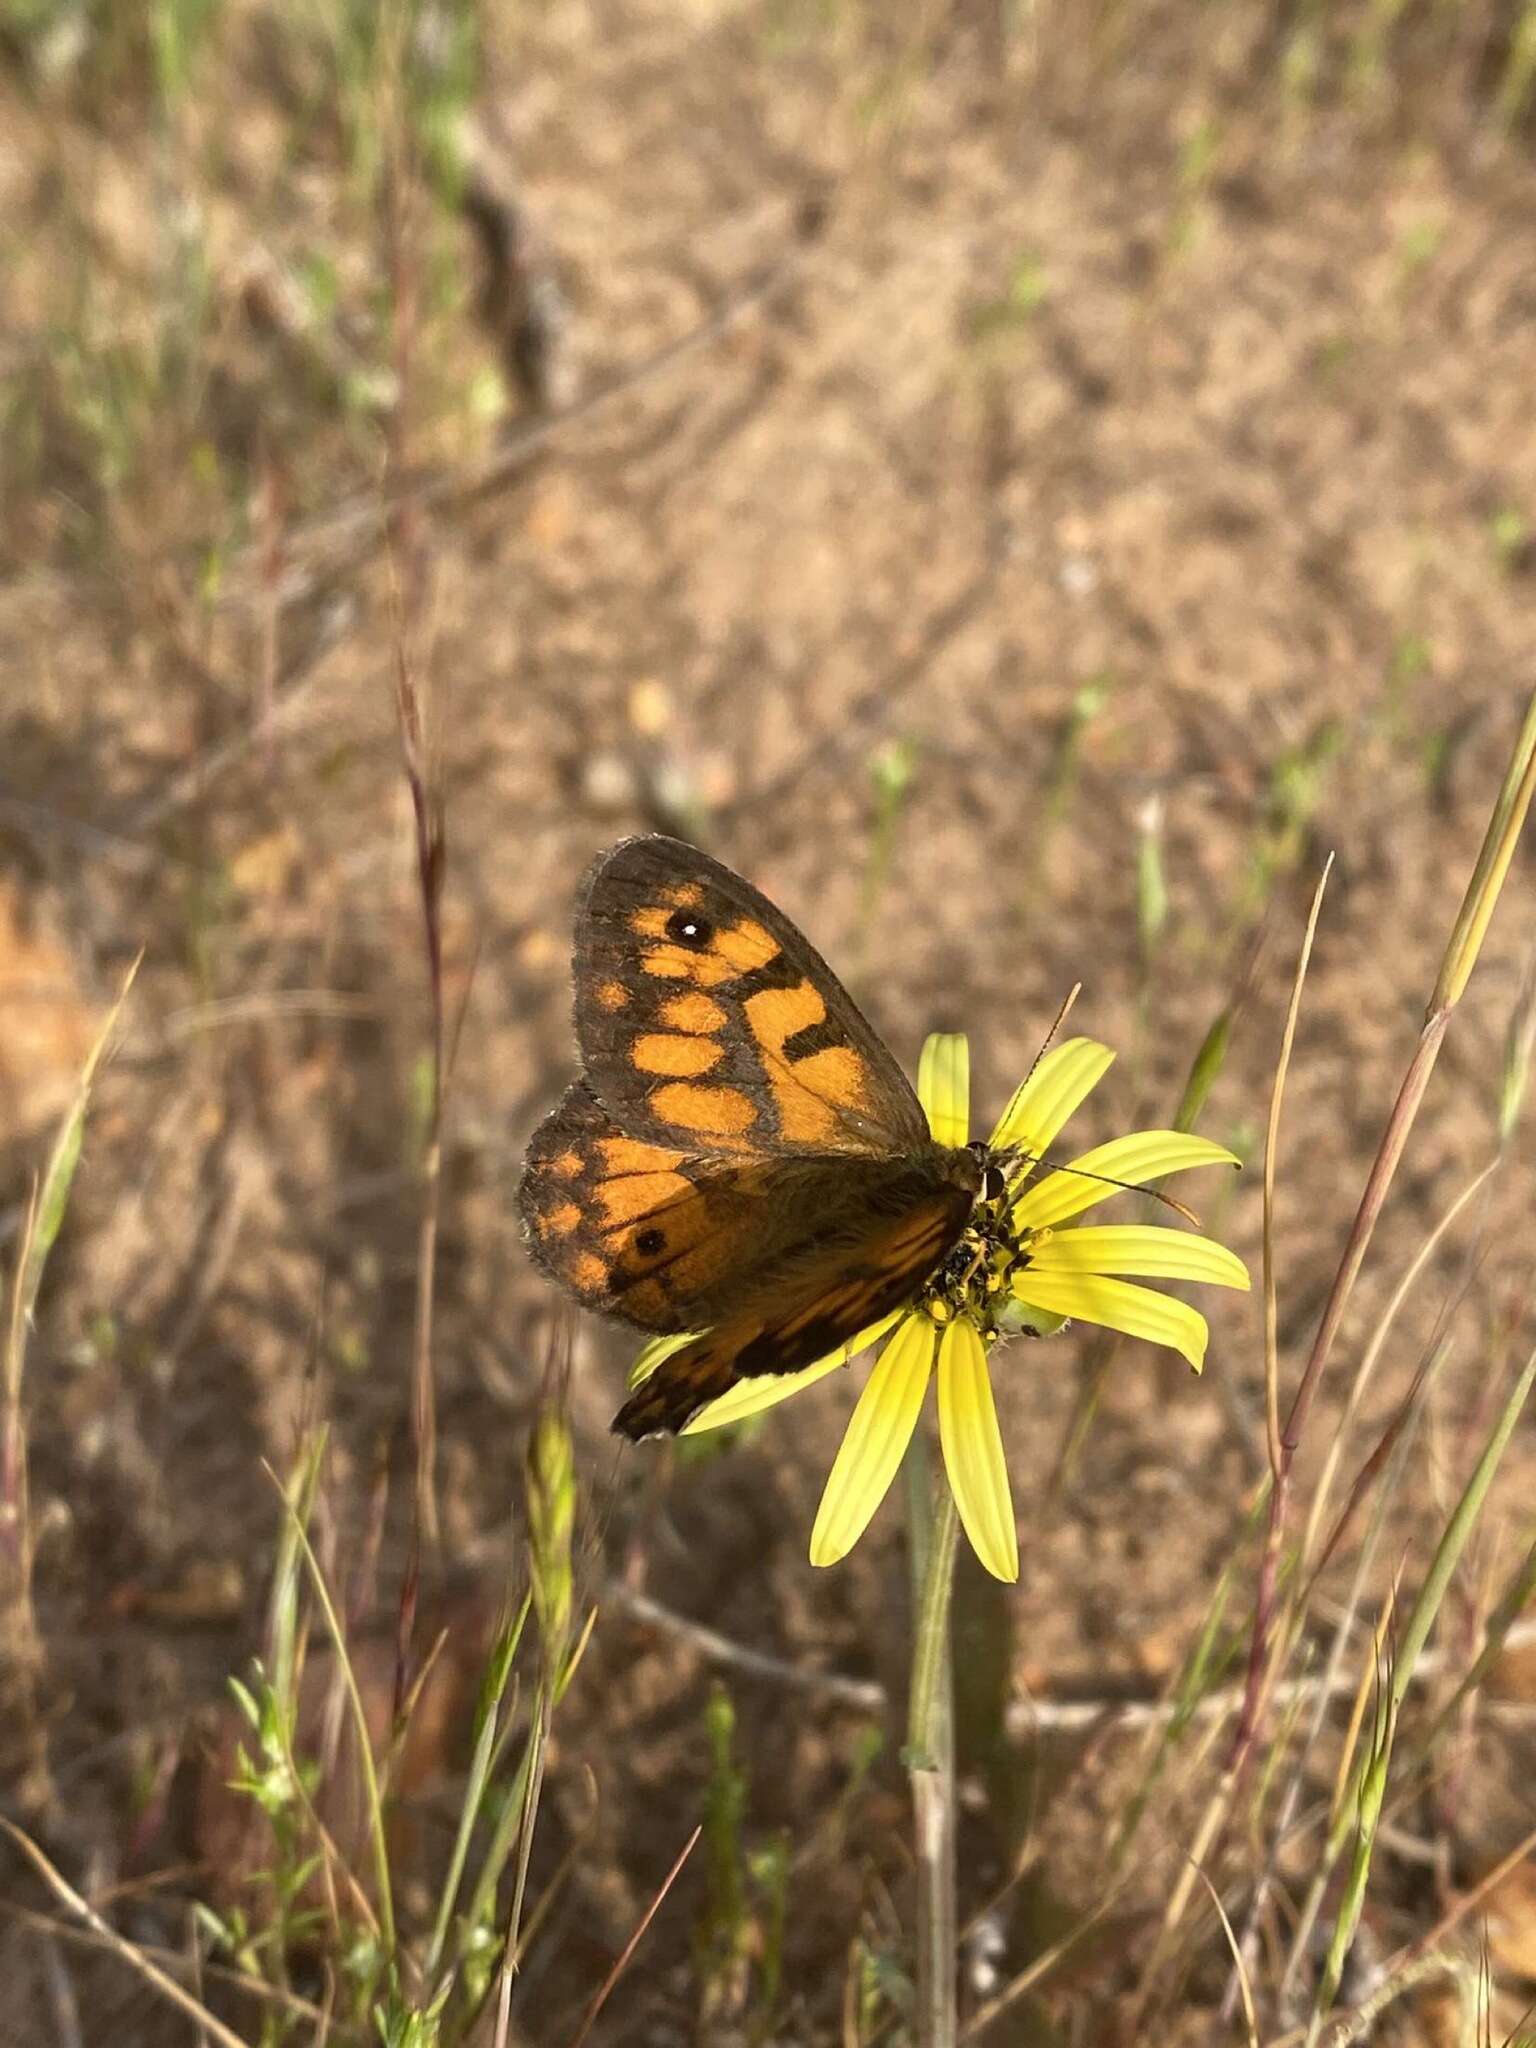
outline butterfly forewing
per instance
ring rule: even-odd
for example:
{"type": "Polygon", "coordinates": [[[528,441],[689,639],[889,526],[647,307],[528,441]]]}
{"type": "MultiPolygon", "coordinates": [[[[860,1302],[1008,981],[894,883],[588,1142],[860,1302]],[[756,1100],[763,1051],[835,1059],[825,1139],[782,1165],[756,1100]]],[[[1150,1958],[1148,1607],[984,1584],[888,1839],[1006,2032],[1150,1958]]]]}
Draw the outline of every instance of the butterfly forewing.
{"type": "Polygon", "coordinates": [[[911,1151],[928,1137],[921,1107],[899,1067],[820,955],[784,915],[734,872],[683,842],[655,837],[623,842],[602,859],[589,877],[578,918],[574,954],[577,1029],[587,1077],[598,1096],[628,1132],[697,1152],[881,1156],[911,1151]]]}

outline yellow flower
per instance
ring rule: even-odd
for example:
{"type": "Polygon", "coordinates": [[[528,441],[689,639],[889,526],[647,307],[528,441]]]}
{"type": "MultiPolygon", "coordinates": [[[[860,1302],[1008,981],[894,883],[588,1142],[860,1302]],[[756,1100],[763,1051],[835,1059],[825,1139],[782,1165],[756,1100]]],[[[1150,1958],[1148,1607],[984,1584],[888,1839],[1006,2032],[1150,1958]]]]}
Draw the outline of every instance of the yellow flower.
{"type": "MultiPolygon", "coordinates": [[[[1199,1281],[1246,1290],[1250,1281],[1243,1263],[1218,1243],[1192,1232],[1152,1225],[1060,1227],[1123,1190],[1194,1166],[1237,1163],[1233,1154],[1208,1139],[1172,1130],[1145,1131],[1110,1141],[1035,1179],[1044,1152],[1114,1060],[1108,1047],[1076,1037],[1046,1053],[1022,1083],[987,1140],[987,1158],[996,1165],[962,1241],[912,1303],[880,1320],[827,1357],[789,1376],[747,1379],[693,1417],[687,1435],[731,1424],[791,1397],[884,1338],[884,1347],[860,1395],[826,1486],[810,1541],[813,1566],[842,1559],[864,1532],[903,1460],[936,1368],[939,1439],[961,1522],[982,1564],[1000,1580],[1014,1581],[1019,1570],[1016,1523],[988,1365],[992,1345],[1011,1333],[1050,1334],[1074,1318],[1169,1346],[1200,1370],[1208,1341],[1205,1319],[1196,1309],[1126,1276],[1199,1281]]],[[[935,1138],[947,1145],[964,1145],[969,1131],[969,1048],[963,1035],[930,1036],[920,1061],[918,1091],[935,1138]]],[[[638,1363],[637,1377],[664,1347],[652,1346],[638,1363]]]]}

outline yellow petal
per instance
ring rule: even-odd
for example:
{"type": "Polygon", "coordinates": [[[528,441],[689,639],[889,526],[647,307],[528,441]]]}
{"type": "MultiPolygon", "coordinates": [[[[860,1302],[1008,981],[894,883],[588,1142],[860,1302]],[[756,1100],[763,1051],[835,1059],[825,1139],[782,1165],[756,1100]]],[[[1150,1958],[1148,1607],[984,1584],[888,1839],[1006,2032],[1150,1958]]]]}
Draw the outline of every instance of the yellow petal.
{"type": "Polygon", "coordinates": [[[920,1056],[917,1090],[934,1138],[939,1144],[957,1148],[967,1143],[969,1135],[969,1069],[968,1040],[964,1034],[935,1033],[927,1037],[920,1056]]]}
{"type": "Polygon", "coordinates": [[[1122,1280],[1085,1274],[1036,1272],[1032,1267],[1017,1276],[1012,1287],[1019,1299],[1034,1307],[1115,1330],[1178,1350],[1197,1372],[1203,1365],[1208,1333],[1205,1318],[1186,1303],[1151,1289],[1122,1280]]]}
{"type": "Polygon", "coordinates": [[[811,1537],[810,1562],[817,1566],[830,1565],[845,1556],[864,1531],[893,1479],[916,1426],[932,1367],[936,1331],[925,1315],[908,1314],[890,1339],[862,1391],[826,1485],[811,1537]]]}
{"type": "Polygon", "coordinates": [[[1248,1290],[1251,1281],[1244,1263],[1225,1247],[1196,1233],[1149,1225],[1075,1227],[1055,1232],[1031,1249],[1029,1267],[1032,1272],[1082,1273],[1184,1279],[1248,1290]]]}
{"type": "Polygon", "coordinates": [[[822,1359],[790,1375],[748,1377],[700,1410],[679,1433],[689,1435],[735,1423],[785,1400],[843,1366],[886,1333],[904,1312],[899,1310],[889,1314],[822,1359]]]}
{"type": "Polygon", "coordinates": [[[1101,1079],[1116,1056],[1109,1048],[1084,1036],[1068,1040],[1044,1054],[1016,1091],[991,1134],[992,1146],[1019,1145],[1035,1156],[1041,1156],[1076,1109],[1101,1079]]]}
{"type": "Polygon", "coordinates": [[[1059,1223],[1123,1191],[1125,1186],[1136,1187],[1176,1171],[1214,1163],[1239,1164],[1235,1154],[1205,1138],[1174,1131],[1147,1131],[1116,1139],[1089,1151],[1026,1189],[1012,1209],[1014,1220],[1020,1227],[1041,1228],[1059,1223]]]}
{"type": "Polygon", "coordinates": [[[940,1344],[938,1362],[938,1411],[941,1443],[949,1479],[964,1529],[980,1561],[993,1576],[1011,1584],[1019,1575],[1017,1531],[1006,1464],[984,1346],[974,1326],[963,1318],[947,1326],[940,1344]]]}
{"type": "Polygon", "coordinates": [[[652,1375],[663,1359],[691,1341],[694,1333],[686,1332],[653,1338],[644,1345],[629,1368],[628,1385],[632,1390],[652,1375]]]}

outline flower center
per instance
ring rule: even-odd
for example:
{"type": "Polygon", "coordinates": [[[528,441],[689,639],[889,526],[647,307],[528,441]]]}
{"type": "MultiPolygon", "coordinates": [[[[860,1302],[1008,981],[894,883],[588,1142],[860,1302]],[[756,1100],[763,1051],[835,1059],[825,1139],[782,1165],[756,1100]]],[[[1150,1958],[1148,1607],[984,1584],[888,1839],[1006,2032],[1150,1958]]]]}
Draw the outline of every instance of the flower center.
{"type": "Polygon", "coordinates": [[[1038,1233],[1020,1229],[1011,1218],[1010,1207],[1019,1190],[1005,1187],[995,1196],[978,1200],[963,1234],[925,1288],[919,1305],[939,1325],[965,1316],[988,1344],[998,1335],[1002,1312],[1012,1302],[1011,1283],[1014,1275],[1029,1264],[1031,1247],[1038,1233]]]}

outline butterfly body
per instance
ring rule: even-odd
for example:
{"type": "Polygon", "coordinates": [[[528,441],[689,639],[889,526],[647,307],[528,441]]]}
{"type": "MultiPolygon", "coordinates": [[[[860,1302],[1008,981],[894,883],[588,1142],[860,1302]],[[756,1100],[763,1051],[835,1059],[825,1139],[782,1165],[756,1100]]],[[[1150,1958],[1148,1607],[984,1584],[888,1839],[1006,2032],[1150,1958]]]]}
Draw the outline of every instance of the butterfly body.
{"type": "Polygon", "coordinates": [[[967,1229],[987,1168],[976,1149],[938,1145],[900,1068],[810,942],[753,886],[695,847],[653,836],[620,843],[595,864],[579,898],[573,959],[576,1026],[584,1073],[532,1137],[518,1199],[533,1256],[582,1304],[658,1334],[701,1333],[665,1358],[616,1417],[615,1428],[631,1438],[681,1428],[699,1408],[745,1376],[793,1372],[823,1356],[911,1296],[944,1262],[967,1229]]]}

